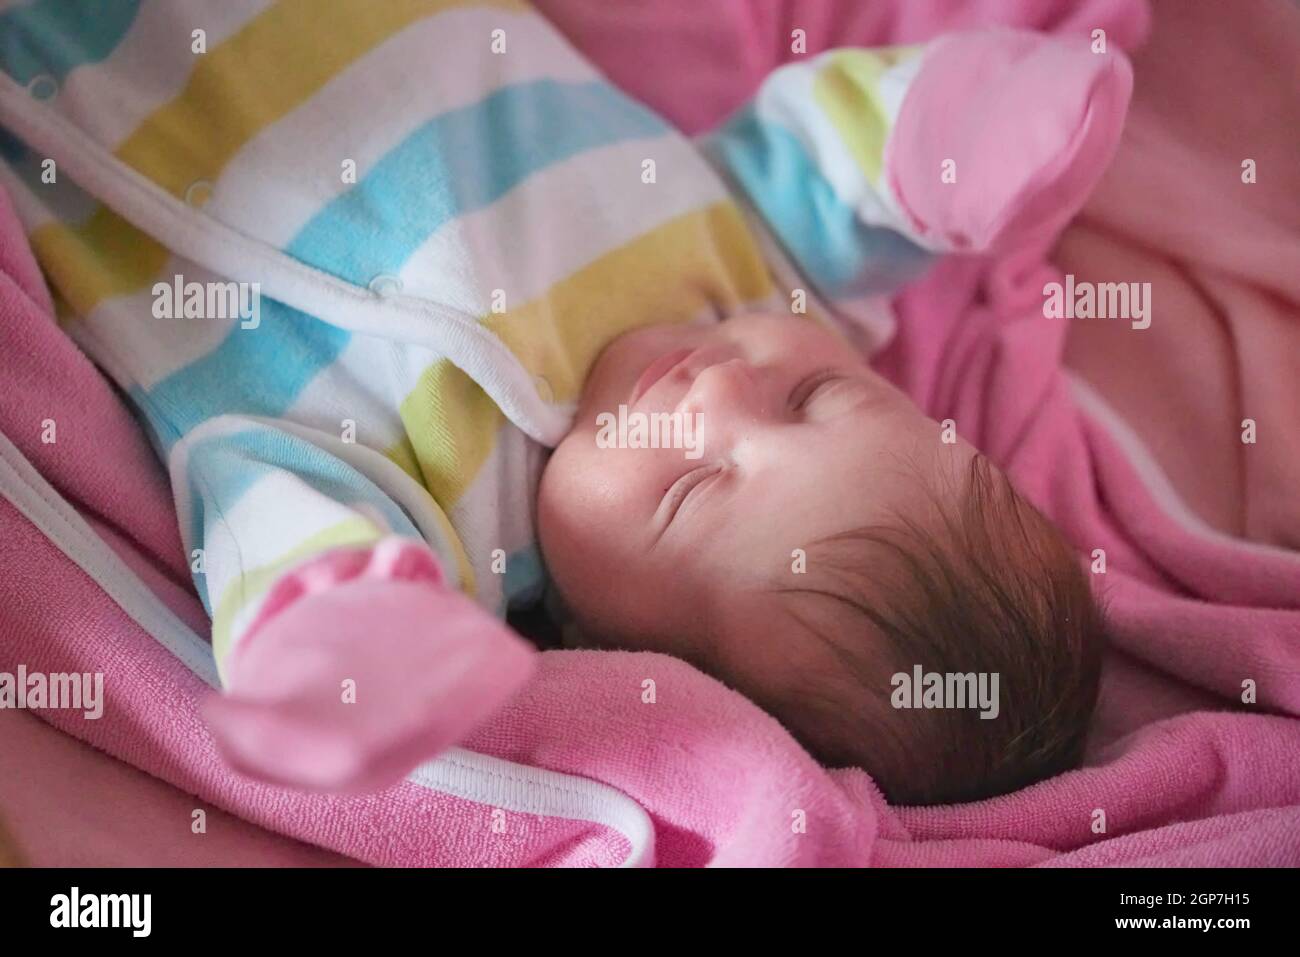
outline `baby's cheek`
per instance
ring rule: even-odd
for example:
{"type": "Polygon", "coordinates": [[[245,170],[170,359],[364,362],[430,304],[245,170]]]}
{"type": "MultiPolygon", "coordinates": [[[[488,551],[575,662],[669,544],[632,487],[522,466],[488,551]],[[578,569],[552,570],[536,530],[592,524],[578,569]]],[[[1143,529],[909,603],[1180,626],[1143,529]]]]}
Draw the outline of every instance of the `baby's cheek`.
{"type": "Polygon", "coordinates": [[[538,502],[538,524],[542,548],[548,567],[564,591],[586,590],[601,584],[601,572],[611,563],[626,559],[627,545],[621,540],[628,534],[627,521],[619,521],[620,514],[627,516],[628,510],[622,507],[609,471],[609,461],[579,436],[571,436],[555,450],[543,476],[538,502]]]}

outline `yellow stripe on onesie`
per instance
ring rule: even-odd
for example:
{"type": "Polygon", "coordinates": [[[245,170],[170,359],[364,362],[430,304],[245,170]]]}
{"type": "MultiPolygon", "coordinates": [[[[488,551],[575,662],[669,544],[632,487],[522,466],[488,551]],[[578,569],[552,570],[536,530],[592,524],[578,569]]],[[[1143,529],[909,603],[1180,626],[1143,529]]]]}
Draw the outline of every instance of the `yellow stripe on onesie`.
{"type": "Polygon", "coordinates": [[[502,380],[531,383],[520,401],[529,416],[568,415],[597,354],[612,338],[644,324],[733,314],[773,299],[770,269],[723,182],[689,141],[608,84],[546,22],[519,3],[459,3],[446,0],[231,0],[213,44],[181,72],[175,44],[191,45],[197,8],[187,1],[134,14],[87,4],[75,38],[64,17],[29,14],[8,20],[36,61],[0,60],[0,122],[23,136],[33,115],[46,116],[41,151],[95,161],[95,177],[62,175],[54,186],[32,178],[32,143],[7,150],[8,177],[51,285],[76,315],[77,339],[136,403],[170,469],[185,545],[197,557],[195,583],[211,614],[219,666],[256,617],[271,587],[284,573],[332,548],[364,548],[391,534],[428,541],[452,581],[494,613],[537,600],[545,583],[531,511],[547,448],[493,398],[502,380]],[[258,313],[186,315],[158,307],[184,294],[187,285],[259,284],[258,313]],[[355,297],[357,314],[381,320],[351,326],[312,304],[339,294],[355,297]],[[55,78],[58,94],[7,111],[34,73],[55,78]],[[166,216],[136,215],[136,174],[155,186],[166,216]],[[105,116],[106,103],[132,103],[132,89],[149,90],[153,109],[105,116]],[[154,73],[139,52],[149,43],[165,46],[154,73]],[[220,248],[225,259],[191,259],[177,250],[220,248]]]}

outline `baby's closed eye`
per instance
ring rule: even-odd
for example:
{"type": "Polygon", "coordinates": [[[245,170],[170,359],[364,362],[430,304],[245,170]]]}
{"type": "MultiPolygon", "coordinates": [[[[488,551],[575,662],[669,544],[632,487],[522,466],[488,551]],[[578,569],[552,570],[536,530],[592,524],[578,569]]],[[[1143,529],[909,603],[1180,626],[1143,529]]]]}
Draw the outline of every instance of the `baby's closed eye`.
{"type": "Polygon", "coordinates": [[[711,481],[727,471],[726,464],[710,464],[696,467],[682,475],[668,487],[657,511],[661,525],[661,533],[676,519],[691,496],[711,481]]]}

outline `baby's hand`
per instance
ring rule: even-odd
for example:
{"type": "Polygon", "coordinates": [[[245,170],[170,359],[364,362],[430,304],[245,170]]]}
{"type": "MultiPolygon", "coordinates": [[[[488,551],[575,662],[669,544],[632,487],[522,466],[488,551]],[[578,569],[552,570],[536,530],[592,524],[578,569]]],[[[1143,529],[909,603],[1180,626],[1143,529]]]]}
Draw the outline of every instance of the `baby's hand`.
{"type": "Polygon", "coordinates": [[[1093,41],[1083,37],[1059,38],[1021,30],[998,28],[942,36],[931,44],[903,103],[890,143],[888,166],[891,186],[918,235],[933,248],[961,251],[996,250],[1054,234],[1079,210],[1108,163],[1119,141],[1132,86],[1132,70],[1123,53],[1094,52],[1093,41]]]}

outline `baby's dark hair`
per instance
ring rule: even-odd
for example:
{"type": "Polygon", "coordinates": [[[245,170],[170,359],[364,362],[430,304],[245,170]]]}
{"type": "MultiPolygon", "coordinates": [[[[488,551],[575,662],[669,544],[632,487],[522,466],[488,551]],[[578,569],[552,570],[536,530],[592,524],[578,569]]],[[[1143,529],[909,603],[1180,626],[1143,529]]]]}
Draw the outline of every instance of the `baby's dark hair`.
{"type": "Polygon", "coordinates": [[[1103,635],[1102,613],[1079,559],[1060,534],[981,454],[975,456],[954,497],[932,493],[937,519],[898,516],[887,525],[859,528],[823,539],[807,550],[807,572],[774,585],[788,595],[791,614],[827,645],[840,665],[835,676],[806,674],[806,686],[764,703],[822,762],[836,766],[858,765],[869,772],[892,804],[927,805],[972,801],[1010,792],[1079,765],[1097,696],[1103,635]],[[926,673],[998,676],[998,713],[992,720],[981,718],[979,707],[899,709],[890,701],[904,674],[910,679],[918,665],[926,673]],[[830,615],[816,615],[813,603],[830,601],[830,615]]]}

